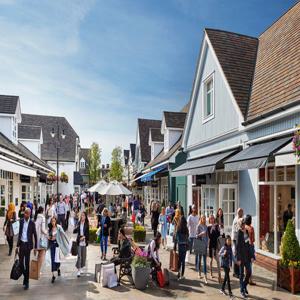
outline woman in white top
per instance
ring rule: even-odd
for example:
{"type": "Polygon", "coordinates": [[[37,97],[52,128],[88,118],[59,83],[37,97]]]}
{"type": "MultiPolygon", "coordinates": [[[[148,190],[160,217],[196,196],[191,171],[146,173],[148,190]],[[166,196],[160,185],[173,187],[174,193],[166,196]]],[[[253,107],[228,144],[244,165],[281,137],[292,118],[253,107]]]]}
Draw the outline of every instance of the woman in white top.
{"type": "Polygon", "coordinates": [[[159,250],[162,241],[162,237],[160,233],[161,232],[157,232],[155,237],[150,243],[148,246],[148,257],[152,259],[152,266],[158,269],[161,267],[161,262],[160,262],[158,250],[159,250]]]}
{"type": "Polygon", "coordinates": [[[46,250],[48,242],[48,237],[47,239],[48,232],[46,228],[46,220],[44,214],[44,207],[40,206],[37,211],[35,217],[35,222],[37,237],[37,244],[38,256],[39,266],[41,266],[43,261],[44,261],[45,255],[46,250]]]}
{"type": "Polygon", "coordinates": [[[56,217],[56,208],[54,202],[53,204],[53,199],[51,198],[49,202],[49,205],[47,205],[46,212],[47,223],[50,224],[52,218],[55,217],[56,217]]]}

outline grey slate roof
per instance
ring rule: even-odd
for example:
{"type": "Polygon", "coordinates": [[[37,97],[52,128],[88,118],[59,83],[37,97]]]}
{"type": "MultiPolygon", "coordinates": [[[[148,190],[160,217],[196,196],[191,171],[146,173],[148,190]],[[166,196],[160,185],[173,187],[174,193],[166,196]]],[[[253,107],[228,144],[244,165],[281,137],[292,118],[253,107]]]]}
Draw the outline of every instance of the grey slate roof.
{"type": "Polygon", "coordinates": [[[140,143],[141,157],[141,161],[144,162],[149,162],[151,159],[151,148],[149,145],[149,132],[150,128],[161,128],[161,121],[159,120],[145,119],[138,119],[138,127],[140,143]]]}
{"type": "Polygon", "coordinates": [[[131,143],[130,145],[130,149],[132,160],[133,162],[135,159],[135,154],[136,148],[136,144],[131,143]]]}
{"type": "Polygon", "coordinates": [[[19,96],[1,95],[0,96],[0,113],[7,114],[15,114],[17,106],[17,104],[19,100],[19,96]]]}
{"type": "Polygon", "coordinates": [[[185,124],[186,114],[185,112],[170,112],[164,111],[163,113],[167,129],[168,128],[178,128],[183,129],[185,124]]]}
{"type": "Polygon", "coordinates": [[[18,128],[18,138],[21,139],[34,139],[39,140],[41,136],[41,129],[43,129],[39,126],[25,125],[20,125],[19,123],[18,128]]]}
{"type": "Polygon", "coordinates": [[[159,128],[150,128],[151,136],[153,142],[162,142],[164,141],[164,137],[161,133],[161,129],[159,128]]]}
{"type": "Polygon", "coordinates": [[[73,162],[75,161],[76,147],[76,140],[79,136],[77,134],[69,123],[64,117],[52,116],[38,115],[26,114],[22,114],[22,121],[21,125],[28,125],[41,126],[43,133],[43,143],[41,147],[41,156],[43,160],[47,161],[52,160],[56,160],[56,137],[52,139],[51,135],[52,127],[57,133],[57,126],[60,126],[60,130],[64,130],[66,137],[64,140],[61,140],[61,143],[59,151],[59,161],[66,161],[73,162]]]}
{"type": "Polygon", "coordinates": [[[124,160],[125,165],[128,165],[129,155],[129,150],[123,150],[123,154],[124,160]]]}
{"type": "Polygon", "coordinates": [[[49,170],[52,170],[52,168],[46,164],[43,160],[40,159],[34,154],[26,147],[21,143],[19,141],[16,145],[0,132],[0,146],[10,151],[34,162],[40,165],[41,165],[49,170]]]}

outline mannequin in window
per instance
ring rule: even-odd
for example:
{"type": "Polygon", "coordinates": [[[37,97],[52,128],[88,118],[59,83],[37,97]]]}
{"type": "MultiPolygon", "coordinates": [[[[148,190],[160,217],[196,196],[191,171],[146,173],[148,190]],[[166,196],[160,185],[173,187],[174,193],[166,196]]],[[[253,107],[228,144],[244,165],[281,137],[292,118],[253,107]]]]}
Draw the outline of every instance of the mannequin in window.
{"type": "Polygon", "coordinates": [[[285,231],[288,221],[289,220],[293,218],[293,216],[292,205],[290,204],[289,203],[286,211],[284,211],[283,216],[284,229],[285,231]]]}

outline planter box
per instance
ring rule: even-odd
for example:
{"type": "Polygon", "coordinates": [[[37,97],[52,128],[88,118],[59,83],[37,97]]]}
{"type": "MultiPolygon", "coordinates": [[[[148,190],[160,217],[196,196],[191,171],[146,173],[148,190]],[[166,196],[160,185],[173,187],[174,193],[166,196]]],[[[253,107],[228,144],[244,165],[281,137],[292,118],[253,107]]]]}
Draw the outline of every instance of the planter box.
{"type": "Polygon", "coordinates": [[[292,293],[294,294],[298,292],[300,292],[300,269],[296,269],[292,267],[289,268],[279,265],[277,275],[277,285],[282,288],[286,289],[292,293]]]}
{"type": "Polygon", "coordinates": [[[133,233],[133,238],[134,242],[145,242],[146,236],[146,230],[135,230],[134,228],[133,233]]]}

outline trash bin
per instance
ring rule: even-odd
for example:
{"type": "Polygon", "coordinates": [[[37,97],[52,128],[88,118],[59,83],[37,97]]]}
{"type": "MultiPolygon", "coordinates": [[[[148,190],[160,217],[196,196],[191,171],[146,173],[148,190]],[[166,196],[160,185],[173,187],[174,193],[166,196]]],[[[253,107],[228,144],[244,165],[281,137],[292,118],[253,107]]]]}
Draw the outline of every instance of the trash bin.
{"type": "Polygon", "coordinates": [[[122,223],[122,219],[120,218],[111,218],[111,227],[110,236],[110,240],[112,244],[117,244],[118,242],[118,233],[122,223]]]}

